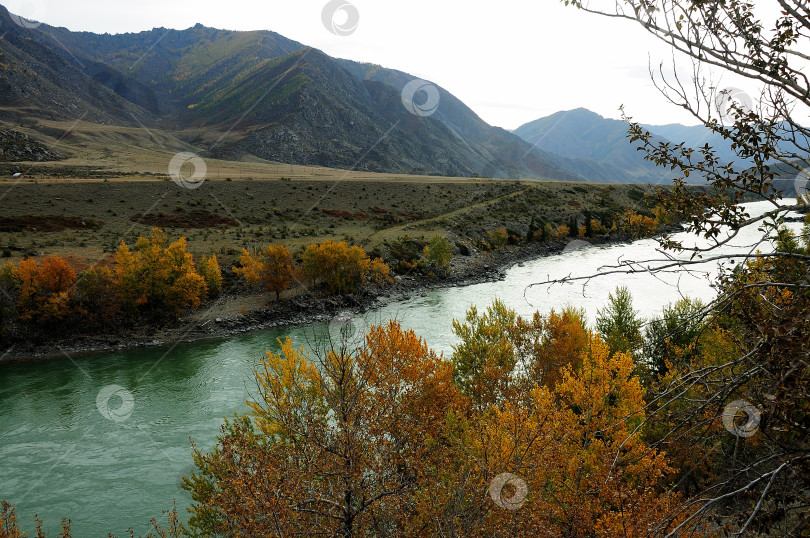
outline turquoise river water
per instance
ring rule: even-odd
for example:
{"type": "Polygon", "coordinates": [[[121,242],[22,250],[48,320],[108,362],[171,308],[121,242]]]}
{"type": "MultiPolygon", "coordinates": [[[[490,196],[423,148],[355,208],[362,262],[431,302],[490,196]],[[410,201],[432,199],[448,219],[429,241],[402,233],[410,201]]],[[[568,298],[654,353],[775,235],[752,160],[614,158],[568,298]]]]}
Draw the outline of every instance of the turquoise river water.
{"type": "MultiPolygon", "coordinates": [[[[70,517],[76,537],[106,536],[107,531],[122,536],[128,527],[145,534],[150,518],[159,518],[175,499],[182,516],[192,499],[180,487],[180,477],[191,470],[190,438],[203,448],[212,446],[224,417],[247,408],[245,401],[255,391],[251,373],[266,349],[279,350],[275,339],[289,335],[301,346],[326,330],[325,325],[284,327],[222,339],[180,344],[172,347],[134,350],[46,361],[0,365],[0,497],[16,505],[21,525],[30,531],[35,513],[45,520],[45,530],[56,531],[62,517],[70,517]]],[[[657,277],[641,274],[611,276],[591,281],[583,290],[582,285],[525,288],[527,284],[551,277],[588,274],[619,260],[660,258],[652,239],[628,244],[589,248],[535,260],[511,268],[503,281],[429,291],[357,317],[353,324],[361,329],[367,324],[394,317],[426,339],[435,350],[450,354],[455,340],[451,330],[451,319],[463,317],[470,304],[485,308],[497,296],[524,315],[569,304],[586,309],[591,319],[617,285],[626,285],[632,290],[635,306],[645,318],[660,313],[661,307],[685,295],[709,300],[715,295],[706,276],[717,267],[712,262],[698,268],[698,275],[672,274],[657,277]]],[[[757,231],[747,229],[733,244],[749,245],[757,231]]],[[[764,210],[765,204],[749,204],[751,214],[764,210]]]]}

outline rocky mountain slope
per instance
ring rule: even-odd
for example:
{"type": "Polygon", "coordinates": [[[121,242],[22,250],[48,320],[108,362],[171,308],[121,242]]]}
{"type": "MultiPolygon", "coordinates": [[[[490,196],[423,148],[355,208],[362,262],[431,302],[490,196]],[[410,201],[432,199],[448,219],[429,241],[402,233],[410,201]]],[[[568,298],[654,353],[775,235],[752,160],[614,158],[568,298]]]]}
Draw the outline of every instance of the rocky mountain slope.
{"type": "Polygon", "coordinates": [[[144,128],[191,144],[200,155],[232,159],[256,159],[386,172],[434,175],[608,181],[626,181],[622,170],[597,161],[560,156],[536,147],[510,132],[487,124],[463,103],[438,85],[429,84],[430,97],[423,91],[411,96],[419,106],[428,97],[437,99],[435,110],[415,114],[403,104],[402,90],[416,78],[401,72],[334,58],[270,31],[234,32],[197,26],[181,31],[160,28],[141,33],[115,35],[78,32],[43,25],[30,29],[14,24],[5,8],[0,7],[0,21],[5,31],[0,40],[0,120],[8,124],[32,122],[45,118],[144,128]]]}

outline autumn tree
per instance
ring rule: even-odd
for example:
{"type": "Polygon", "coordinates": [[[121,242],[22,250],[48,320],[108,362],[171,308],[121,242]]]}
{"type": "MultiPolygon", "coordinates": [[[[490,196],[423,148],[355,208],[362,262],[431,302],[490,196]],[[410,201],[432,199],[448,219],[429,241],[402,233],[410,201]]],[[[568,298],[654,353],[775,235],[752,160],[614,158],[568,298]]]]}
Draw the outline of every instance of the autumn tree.
{"type": "Polygon", "coordinates": [[[674,50],[671,67],[652,70],[655,82],[665,99],[689,113],[735,154],[723,160],[709,143],[699,147],[658,139],[627,115],[629,140],[638,144],[649,160],[673,172],[673,188],[658,197],[667,215],[686,225],[686,230],[706,240],[697,246],[667,235],[660,239],[662,256],[655,260],[622,260],[622,267],[607,267],[602,274],[629,271],[661,272],[689,268],[697,264],[735,259],[735,269],[726,263],[716,284],[720,295],[702,311],[706,329],[729,332],[737,345],[736,356],[713,363],[701,348],[688,364],[674,367],[652,402],[657,406],[682,410],[660,440],[662,445],[691,431],[705,432],[698,461],[713,461],[707,480],[697,481],[687,504],[701,507],[678,532],[685,534],[698,519],[723,516],[733,534],[775,532],[796,534],[810,526],[810,516],[805,516],[810,478],[810,429],[804,402],[809,402],[810,361],[807,276],[810,254],[796,248],[798,243],[782,240],[781,222],[789,211],[804,209],[792,201],[808,193],[810,81],[805,73],[810,24],[806,2],[786,0],[772,6],[740,0],[701,2],[693,0],[620,0],[602,3],[575,0],[569,3],[583,10],[633,22],[674,50]],[[711,429],[705,425],[722,423],[729,405],[757,423],[750,437],[742,437],[734,427],[711,429]],[[759,237],[742,248],[734,248],[734,240],[744,228],[759,231],[759,237]],[[768,210],[759,215],[750,215],[743,200],[767,201],[768,210]],[[748,88],[723,87],[716,81],[729,73],[748,88]],[[689,189],[687,179],[706,180],[708,189],[689,189]],[[756,249],[773,241],[779,245],[775,252],[756,249]],[[735,449],[715,452],[715,447],[730,445],[735,449]],[[695,386],[702,392],[685,396],[695,386]]]}
{"type": "Polygon", "coordinates": [[[453,320],[453,332],[462,341],[453,348],[454,379],[462,392],[477,405],[484,407],[526,394],[536,384],[552,387],[556,384],[563,366],[577,364],[588,340],[582,313],[574,309],[565,309],[559,313],[553,310],[547,317],[536,313],[529,319],[522,318],[498,299],[481,314],[475,306],[469,308],[464,321],[453,320]]]}
{"type": "Polygon", "coordinates": [[[380,258],[371,259],[359,245],[350,247],[344,242],[337,242],[327,241],[323,243],[309,245],[303,253],[302,267],[304,278],[314,286],[323,285],[329,294],[355,293],[368,283],[373,283],[381,285],[389,281],[389,268],[380,258]]]}
{"type": "Polygon", "coordinates": [[[198,273],[192,254],[188,252],[185,237],[170,243],[162,230],[154,228],[149,238],[140,237],[132,250],[122,241],[115,258],[115,271],[119,286],[123,306],[131,313],[140,308],[157,314],[166,313],[177,316],[187,309],[197,308],[207,293],[206,280],[198,273]]]}
{"type": "Polygon", "coordinates": [[[256,286],[262,286],[269,291],[276,293],[276,301],[280,300],[280,293],[292,285],[296,277],[296,269],[292,255],[284,245],[271,245],[254,256],[244,248],[240,260],[241,267],[233,269],[236,273],[241,276],[250,284],[256,286]]]}
{"type": "Polygon", "coordinates": [[[635,365],[631,355],[625,352],[610,353],[609,346],[597,336],[591,335],[587,351],[583,354],[578,368],[564,367],[561,381],[553,389],[538,387],[533,391],[534,407],[551,411],[549,416],[535,415],[534,425],[540,433],[552,438],[531,461],[524,460],[525,474],[530,490],[538,493],[526,507],[537,514],[526,522],[539,532],[551,530],[550,535],[586,536],[594,533],[610,536],[642,536],[663,533],[667,528],[659,526],[660,514],[676,507],[680,498],[671,490],[668,478],[673,472],[662,453],[646,446],[638,429],[643,422],[644,392],[639,379],[634,373],[635,365]]]}
{"type": "Polygon", "coordinates": [[[215,254],[213,254],[209,257],[203,256],[200,261],[198,272],[203,279],[206,285],[207,294],[210,298],[218,296],[222,289],[223,279],[219,263],[215,254]]]}
{"type": "Polygon", "coordinates": [[[57,256],[49,256],[38,262],[32,258],[21,261],[16,270],[16,276],[19,280],[20,286],[18,307],[20,320],[46,325],[60,322],[68,317],[71,313],[70,294],[76,281],[76,273],[65,260],[57,256]]]}
{"type": "Polygon", "coordinates": [[[656,223],[655,219],[649,217],[635,212],[634,210],[629,209],[622,213],[619,217],[617,226],[619,230],[633,238],[641,238],[646,237],[652,234],[656,231],[656,223]]]}
{"type": "MultiPolygon", "coordinates": [[[[528,398],[506,397],[487,406],[473,406],[470,413],[452,423],[446,433],[448,452],[444,469],[431,469],[435,485],[418,500],[433,533],[447,535],[520,536],[633,536],[662,535],[689,516],[683,513],[678,520],[661,524],[661,514],[677,509],[682,499],[673,489],[674,472],[663,452],[650,448],[643,437],[645,392],[631,354],[623,352],[612,353],[600,336],[585,332],[585,343],[578,348],[577,358],[559,365],[551,377],[557,380],[552,387],[535,382],[527,392],[528,398]],[[502,482],[506,473],[512,483],[502,482]]],[[[512,320],[495,304],[483,321],[490,327],[507,325],[512,320]]],[[[464,333],[461,344],[480,345],[482,330],[464,333]]],[[[516,360],[510,378],[520,378],[522,369],[516,360]]]]}
{"type": "Polygon", "coordinates": [[[93,324],[105,324],[114,321],[120,312],[121,304],[118,285],[115,275],[111,268],[105,264],[87,269],[81,273],[76,285],[76,292],[74,296],[74,307],[81,318],[93,324]]]}
{"type": "Polygon", "coordinates": [[[487,237],[489,242],[492,246],[496,248],[500,247],[505,246],[508,240],[509,236],[506,228],[499,228],[499,229],[487,231],[487,237]]]}
{"type": "Polygon", "coordinates": [[[175,316],[189,309],[196,309],[207,295],[208,291],[204,278],[198,273],[191,253],[187,252],[187,246],[185,237],[181,237],[166,248],[162,261],[168,276],[167,288],[163,300],[166,306],[175,316]]]}
{"type": "Polygon", "coordinates": [[[569,236],[570,232],[570,228],[566,224],[562,224],[555,229],[553,234],[555,238],[559,239],[563,239],[569,236]]]}
{"type": "Polygon", "coordinates": [[[189,525],[199,533],[260,536],[290,534],[344,536],[365,535],[418,534],[412,500],[415,490],[429,488],[422,471],[434,459],[431,445],[440,441],[447,414],[458,408],[460,400],[452,380],[450,363],[436,355],[411,331],[404,331],[396,322],[390,322],[384,326],[372,328],[361,350],[325,349],[312,357],[294,348],[290,340],[281,343],[281,354],[267,353],[257,372],[258,399],[250,402],[251,414],[226,422],[216,447],[210,452],[195,451],[195,461],[200,470],[184,482],[195,500],[189,525]]]}
{"type": "Polygon", "coordinates": [[[452,248],[449,242],[443,237],[439,235],[434,235],[425,247],[423,253],[424,257],[429,261],[435,264],[438,268],[443,269],[447,267],[452,256],[452,248]]]}

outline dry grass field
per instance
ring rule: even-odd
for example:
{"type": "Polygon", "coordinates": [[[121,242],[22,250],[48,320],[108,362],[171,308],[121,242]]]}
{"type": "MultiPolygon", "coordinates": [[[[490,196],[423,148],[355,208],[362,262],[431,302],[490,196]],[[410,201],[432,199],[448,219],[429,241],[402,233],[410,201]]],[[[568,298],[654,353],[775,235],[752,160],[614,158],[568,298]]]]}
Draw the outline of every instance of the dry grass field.
{"type": "MultiPolygon", "coordinates": [[[[294,252],[307,244],[330,239],[359,244],[372,252],[402,234],[428,238],[437,232],[455,243],[473,244],[490,230],[503,227],[525,233],[531,221],[565,224],[571,216],[589,212],[596,218],[608,218],[626,208],[644,209],[644,196],[653,192],[657,186],[418,176],[351,171],[259,161],[249,162],[206,159],[206,178],[196,189],[185,188],[169,178],[169,163],[178,152],[195,150],[186,143],[161,131],[40,120],[27,126],[8,126],[37,138],[69,158],[49,163],[3,163],[0,167],[0,255],[15,262],[33,251],[40,255],[56,254],[67,257],[80,269],[109,255],[123,239],[130,243],[160,225],[172,238],[186,236],[194,254],[216,253],[226,267],[237,259],[242,247],[257,247],[271,243],[284,243],[294,252]],[[24,172],[24,179],[13,179],[14,172],[24,172]]],[[[181,169],[184,176],[190,176],[195,170],[188,164],[181,169]]],[[[199,133],[187,133],[187,138],[199,144],[199,133]]]]}
{"type": "Polygon", "coordinates": [[[638,205],[639,195],[653,191],[651,187],[543,182],[394,177],[330,179],[314,176],[289,180],[269,179],[206,180],[198,189],[188,190],[169,180],[1,180],[0,248],[5,256],[18,259],[31,250],[70,257],[77,264],[91,263],[123,241],[132,242],[155,226],[161,226],[172,237],[187,236],[191,252],[198,254],[216,252],[222,261],[231,261],[242,246],[253,247],[276,242],[284,243],[294,251],[310,243],[331,239],[360,244],[370,250],[405,233],[418,238],[439,233],[455,242],[480,240],[488,230],[504,226],[524,232],[532,216],[563,225],[572,214],[610,212],[638,205]]]}

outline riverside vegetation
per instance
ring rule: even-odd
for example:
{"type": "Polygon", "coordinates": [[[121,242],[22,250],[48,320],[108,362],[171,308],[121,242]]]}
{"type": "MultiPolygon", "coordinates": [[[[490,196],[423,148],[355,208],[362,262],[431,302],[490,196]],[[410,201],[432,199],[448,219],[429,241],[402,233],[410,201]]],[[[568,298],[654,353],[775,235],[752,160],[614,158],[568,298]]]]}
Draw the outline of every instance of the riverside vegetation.
{"type": "MultiPolygon", "coordinates": [[[[75,254],[76,250],[64,249],[66,255],[33,256],[0,265],[0,344],[47,342],[66,334],[76,338],[75,326],[81,326],[84,334],[102,333],[115,323],[117,330],[138,325],[160,326],[173,323],[182,315],[211,304],[224,289],[237,296],[260,288],[275,295],[276,302],[289,290],[291,299],[304,294],[311,296],[348,296],[381,288],[391,283],[393,275],[406,275],[428,282],[437,278],[452,276],[451,260],[470,258],[472,251],[495,257],[504,248],[565,244],[575,238],[599,242],[603,237],[628,238],[652,235],[671,223],[665,212],[639,189],[633,191],[643,213],[630,209],[614,213],[585,211],[581,216],[576,208],[557,223],[531,215],[523,230],[497,225],[507,220],[505,215],[476,220],[474,215],[504,210],[503,200],[493,208],[485,206],[458,216],[458,220],[473,219],[480,228],[467,229],[473,235],[461,241],[457,234],[440,229],[427,237],[412,235],[394,223],[398,235],[385,235],[369,255],[362,246],[332,239],[306,244],[299,241],[261,246],[254,240],[236,256],[230,248],[219,255],[233,263],[223,265],[216,253],[193,256],[185,235],[173,240],[159,227],[129,245],[122,241],[111,254],[91,263],[75,254]]],[[[338,216],[353,222],[353,213],[338,216]]],[[[389,216],[387,211],[376,207],[378,215],[389,216]]],[[[179,217],[188,218],[187,212],[179,212],[179,217]]],[[[602,187],[602,197],[611,191],[602,187]]]]}
{"type": "MultiPolygon", "coordinates": [[[[735,261],[720,266],[716,299],[705,305],[687,299],[666,308],[658,319],[639,321],[628,290],[617,289],[589,328],[581,311],[569,308],[523,319],[497,300],[484,312],[472,309],[453,328],[460,340],[450,357],[437,356],[418,336],[391,321],[372,328],[358,346],[344,340],[323,342],[308,353],[283,340],[280,354],[268,353],[254,373],[258,389],[248,412],[226,421],[212,451],[194,450],[195,471],[183,482],[194,501],[187,523],[171,509],[167,528],[155,521],[153,536],[263,535],[502,536],[806,536],[810,525],[810,301],[810,217],[796,234],[783,226],[786,213],[803,207],[784,204],[784,191],[774,184],[785,169],[802,202],[808,202],[810,130],[804,127],[810,100],[810,83],[803,71],[809,25],[805,2],[786,0],[764,22],[750,1],[622,0],[601,4],[607,16],[633,21],[693,62],[682,77],[659,71],[656,81],[668,100],[693,114],[704,126],[730,143],[738,159],[722,163],[708,144],[695,148],[659,140],[628,116],[629,134],[650,161],[677,174],[661,212],[709,242],[709,247],[691,247],[666,234],[658,240],[664,253],[692,252],[692,259],[664,259],[646,269],[653,273],[709,261],[735,261]],[[700,76],[708,63],[764,85],[753,110],[700,76]],[[775,250],[712,255],[746,226],[755,226],[775,250]],[[768,202],[773,209],[752,218],[739,203],[745,196],[768,202]],[[698,192],[685,188],[688,177],[703,177],[710,188],[698,192]]],[[[509,227],[492,226],[477,236],[495,247],[516,240],[509,227]]],[[[0,537],[20,535],[12,506],[2,504],[0,537]]],[[[273,255],[253,255],[257,282],[273,255]]],[[[557,220],[555,233],[579,234],[579,224],[557,220]]],[[[564,0],[577,9],[594,12],[593,3],[564,0]]],[[[645,220],[627,219],[643,229],[645,220]]]]}
{"type": "MultiPolygon", "coordinates": [[[[195,501],[187,524],[171,509],[167,525],[155,523],[154,536],[365,534],[415,536],[438,533],[489,536],[539,535],[560,536],[666,534],[701,509],[694,492],[773,452],[775,444],[789,447],[805,425],[810,408],[800,385],[789,383],[780,390],[796,390],[795,398],[772,400],[778,418],[767,431],[744,442],[704,407],[722,380],[716,375],[732,367],[744,346],[764,330],[773,330],[764,307],[772,304],[788,315],[810,307],[810,292],[775,288],[763,291],[750,285],[764,278],[783,281],[798,277],[806,268],[803,260],[784,254],[810,255],[810,217],[797,236],[782,228],[774,256],[760,257],[721,279],[722,290],[733,298],[709,309],[687,298],[665,309],[660,317],[644,323],[633,309],[630,291],[617,288],[591,328],[584,321],[584,312],[569,308],[524,319],[498,300],[483,312],[473,308],[452,326],[460,341],[449,358],[436,355],[417,335],[392,321],[372,328],[359,346],[343,340],[320,342],[310,354],[284,340],[279,354],[268,353],[255,372],[259,391],[249,413],[226,420],[213,451],[194,450],[196,471],[183,482],[195,501]],[[510,472],[496,496],[490,497],[493,481],[510,472]],[[665,406],[660,394],[678,391],[674,404],[665,406]],[[700,371],[707,383],[682,381],[700,371]]],[[[725,536],[737,521],[729,517],[700,522],[695,531],[704,536],[725,536]]],[[[754,378],[730,388],[727,398],[749,398],[767,388],[754,378]]],[[[19,536],[12,506],[3,504],[0,536],[19,536]]],[[[791,327],[780,329],[779,347],[808,345],[791,327]]],[[[808,512],[797,510],[780,523],[784,528],[807,528],[808,512]]],[[[758,367],[769,369],[784,359],[769,350],[758,367]]],[[[740,499],[726,502],[721,509],[732,514],[740,499]]],[[[794,326],[808,322],[795,316],[794,326]]],[[[62,536],[70,536],[67,521],[62,536]]]]}

